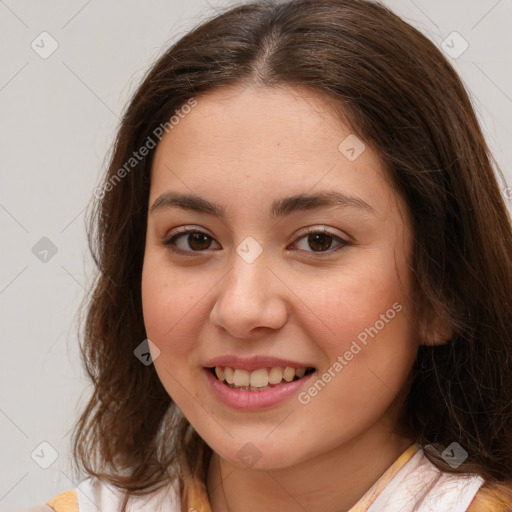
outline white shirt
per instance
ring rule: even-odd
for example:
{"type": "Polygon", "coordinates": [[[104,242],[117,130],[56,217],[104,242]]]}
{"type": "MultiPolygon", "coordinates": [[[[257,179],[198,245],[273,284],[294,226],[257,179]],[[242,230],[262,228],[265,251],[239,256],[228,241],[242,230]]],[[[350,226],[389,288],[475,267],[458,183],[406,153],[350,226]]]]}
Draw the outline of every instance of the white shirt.
{"type": "MultiPolygon", "coordinates": [[[[415,453],[384,488],[366,512],[465,512],[483,483],[483,478],[477,475],[462,475],[442,472],[425,457],[423,450],[419,449],[415,453]]],[[[77,489],[79,512],[119,512],[123,500],[120,491],[92,477],[82,480],[77,489]]],[[[181,512],[181,499],[179,495],[179,488],[177,482],[173,485],[168,485],[152,495],[138,498],[132,497],[127,506],[127,512],[181,512]]],[[[48,512],[52,508],[46,506],[33,508],[25,512],[48,512]]],[[[361,510],[356,503],[349,512],[361,510]]],[[[373,486],[365,495],[372,492],[373,486]]]]}

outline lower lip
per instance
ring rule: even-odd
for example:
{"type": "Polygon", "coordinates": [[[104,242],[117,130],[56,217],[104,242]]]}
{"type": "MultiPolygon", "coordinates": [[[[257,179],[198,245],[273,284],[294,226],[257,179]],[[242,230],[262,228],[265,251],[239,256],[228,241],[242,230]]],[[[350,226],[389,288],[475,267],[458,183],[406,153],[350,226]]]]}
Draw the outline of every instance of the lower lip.
{"type": "Polygon", "coordinates": [[[315,375],[316,371],[289,383],[281,384],[273,388],[262,391],[250,391],[233,389],[229,387],[215,377],[209,369],[205,369],[206,376],[216,395],[223,403],[235,409],[246,410],[253,410],[273,406],[296,394],[302,386],[309,381],[311,377],[315,375]]]}

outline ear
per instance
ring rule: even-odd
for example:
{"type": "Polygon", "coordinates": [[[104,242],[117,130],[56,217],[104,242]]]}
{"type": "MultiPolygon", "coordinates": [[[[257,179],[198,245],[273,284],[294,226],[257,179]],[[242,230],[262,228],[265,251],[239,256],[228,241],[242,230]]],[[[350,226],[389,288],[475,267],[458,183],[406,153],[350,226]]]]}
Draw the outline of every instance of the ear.
{"type": "Polygon", "coordinates": [[[423,316],[423,320],[420,324],[419,331],[419,345],[431,346],[444,345],[453,335],[453,329],[435,313],[431,312],[423,316]]]}

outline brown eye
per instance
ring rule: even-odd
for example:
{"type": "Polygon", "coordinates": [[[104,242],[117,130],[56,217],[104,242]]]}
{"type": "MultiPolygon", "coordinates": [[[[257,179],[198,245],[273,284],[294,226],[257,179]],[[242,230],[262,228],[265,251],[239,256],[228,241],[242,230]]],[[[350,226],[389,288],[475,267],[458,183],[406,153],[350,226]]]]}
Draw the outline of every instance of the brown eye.
{"type": "Polygon", "coordinates": [[[201,250],[208,249],[211,242],[211,238],[206,235],[202,233],[191,233],[187,235],[189,236],[188,241],[189,247],[195,250],[201,250]]]}
{"type": "Polygon", "coordinates": [[[209,249],[213,240],[213,238],[203,232],[195,230],[186,230],[174,235],[163,243],[164,245],[169,246],[172,250],[184,252],[201,252],[209,249]]]}
{"type": "MultiPolygon", "coordinates": [[[[351,243],[325,230],[317,230],[306,233],[298,239],[295,245],[305,244],[305,247],[298,247],[301,251],[320,256],[324,253],[333,253],[344,248],[351,243]],[[332,248],[333,242],[338,244],[332,248]]],[[[189,229],[180,232],[174,235],[164,242],[164,245],[168,247],[171,251],[179,253],[187,253],[190,255],[210,250],[212,242],[216,243],[212,237],[201,231],[189,229]]]]}
{"type": "Polygon", "coordinates": [[[308,242],[309,246],[316,251],[324,251],[329,249],[333,240],[333,237],[324,233],[316,233],[308,235],[308,242]]]}
{"type": "Polygon", "coordinates": [[[315,231],[311,231],[299,238],[295,245],[297,245],[300,250],[311,253],[322,253],[327,252],[331,253],[344,248],[344,247],[349,245],[349,242],[336,235],[332,234],[325,230],[317,230],[315,231]],[[333,242],[338,244],[331,250],[333,242]],[[301,243],[303,247],[300,247],[301,243]]]}

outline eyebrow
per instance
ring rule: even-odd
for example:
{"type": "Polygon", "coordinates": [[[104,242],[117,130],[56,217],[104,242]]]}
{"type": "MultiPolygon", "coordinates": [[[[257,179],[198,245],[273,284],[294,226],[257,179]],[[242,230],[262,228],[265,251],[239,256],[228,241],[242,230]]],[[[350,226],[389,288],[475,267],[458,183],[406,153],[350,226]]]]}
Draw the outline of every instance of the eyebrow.
{"type": "MultiPolygon", "coordinates": [[[[304,211],[324,207],[337,206],[355,208],[371,213],[375,215],[375,210],[367,203],[358,197],[346,195],[344,193],[328,191],[314,194],[300,194],[281,198],[274,201],[270,208],[270,214],[275,218],[280,218],[298,211],[304,211]]],[[[150,208],[150,212],[165,210],[175,207],[185,210],[190,210],[211,215],[216,216],[222,219],[226,219],[226,209],[221,205],[207,200],[199,196],[192,194],[185,194],[169,191],[159,196],[150,208]]]]}

